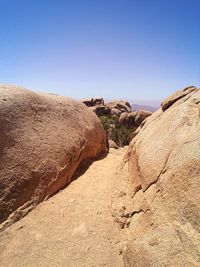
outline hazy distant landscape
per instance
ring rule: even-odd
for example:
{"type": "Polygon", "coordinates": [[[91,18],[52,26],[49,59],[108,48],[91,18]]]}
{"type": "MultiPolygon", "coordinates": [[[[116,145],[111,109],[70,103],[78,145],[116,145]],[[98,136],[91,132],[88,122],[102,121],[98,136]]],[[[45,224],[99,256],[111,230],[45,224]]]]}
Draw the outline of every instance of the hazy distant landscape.
{"type": "Polygon", "coordinates": [[[133,110],[147,110],[152,112],[156,111],[159,107],[160,106],[154,106],[139,104],[133,104],[132,107],[133,110]]]}

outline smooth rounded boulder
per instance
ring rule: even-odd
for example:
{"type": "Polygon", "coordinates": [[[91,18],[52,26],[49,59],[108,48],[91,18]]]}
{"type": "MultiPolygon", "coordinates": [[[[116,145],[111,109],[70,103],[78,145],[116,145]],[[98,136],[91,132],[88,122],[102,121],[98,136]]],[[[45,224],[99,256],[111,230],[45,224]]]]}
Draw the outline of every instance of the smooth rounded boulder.
{"type": "Polygon", "coordinates": [[[194,88],[173,94],[165,103],[169,103],[146,119],[145,124],[138,128],[128,150],[125,161],[128,161],[130,174],[133,184],[133,199],[131,215],[132,218],[129,227],[129,240],[126,251],[123,254],[125,266],[192,266],[190,267],[199,266],[200,260],[200,165],[200,90],[194,88]],[[173,96],[179,95],[178,99],[173,96]],[[173,98],[173,102],[168,100],[173,98]]]}
{"type": "Polygon", "coordinates": [[[50,94],[35,93],[31,91],[18,87],[4,85],[0,85],[0,193],[0,221],[2,228],[18,220],[43,200],[51,196],[67,185],[71,180],[74,173],[82,161],[94,158],[107,151],[106,144],[106,138],[104,130],[97,116],[83,104],[77,101],[68,98],[50,94]]]}

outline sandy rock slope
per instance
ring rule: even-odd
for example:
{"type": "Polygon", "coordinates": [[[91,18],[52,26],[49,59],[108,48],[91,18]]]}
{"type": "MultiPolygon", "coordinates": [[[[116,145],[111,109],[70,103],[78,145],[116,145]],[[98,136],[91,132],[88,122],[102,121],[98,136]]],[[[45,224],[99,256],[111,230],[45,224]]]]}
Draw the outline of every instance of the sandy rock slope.
{"type": "Polygon", "coordinates": [[[0,235],[0,266],[12,267],[51,266],[76,267],[83,266],[87,267],[96,266],[124,266],[121,254],[126,247],[125,240],[125,235],[126,229],[122,229],[126,223],[126,218],[123,218],[124,207],[124,203],[127,192],[125,190],[128,182],[122,172],[121,165],[125,150],[121,149],[112,149],[107,157],[94,162],[78,179],[73,182],[65,189],[39,205],[25,217],[16,223],[4,230],[0,235]]]}

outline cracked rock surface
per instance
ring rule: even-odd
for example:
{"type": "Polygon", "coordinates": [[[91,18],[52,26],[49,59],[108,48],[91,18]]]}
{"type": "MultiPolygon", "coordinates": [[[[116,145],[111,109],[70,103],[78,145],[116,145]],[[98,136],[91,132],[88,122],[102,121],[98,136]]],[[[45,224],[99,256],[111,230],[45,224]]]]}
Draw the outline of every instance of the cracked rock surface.
{"type": "Polygon", "coordinates": [[[135,136],[128,150],[125,160],[128,160],[129,168],[133,185],[133,210],[145,210],[145,212],[135,213],[131,220],[129,227],[129,237],[128,248],[124,254],[125,266],[192,266],[200,266],[200,167],[200,90],[192,88],[186,95],[184,90],[181,98],[177,98],[175,102],[166,109],[160,109],[147,119],[135,136]]]}

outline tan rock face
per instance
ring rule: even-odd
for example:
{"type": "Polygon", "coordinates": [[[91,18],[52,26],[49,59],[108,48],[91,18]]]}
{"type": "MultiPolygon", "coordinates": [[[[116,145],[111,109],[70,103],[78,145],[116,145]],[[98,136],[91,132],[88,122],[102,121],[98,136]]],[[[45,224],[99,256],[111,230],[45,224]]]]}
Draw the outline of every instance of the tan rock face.
{"type": "Polygon", "coordinates": [[[132,112],[130,113],[124,112],[120,115],[119,119],[119,123],[124,126],[128,128],[136,127],[135,126],[135,119],[137,112],[132,112]]]}
{"type": "Polygon", "coordinates": [[[120,115],[119,122],[122,126],[123,125],[128,128],[137,127],[139,127],[144,120],[151,115],[152,115],[152,112],[144,110],[139,110],[130,113],[126,112],[124,112],[120,115]]]}
{"type": "Polygon", "coordinates": [[[130,241],[126,253],[124,253],[125,266],[199,266],[200,262],[200,169],[200,90],[196,89],[178,99],[164,111],[160,109],[147,119],[146,122],[137,133],[130,146],[127,154],[127,158],[129,162],[129,168],[133,184],[134,197],[133,198],[133,215],[129,229],[130,231],[130,241]]]}
{"type": "Polygon", "coordinates": [[[1,85],[0,88],[0,191],[0,223],[9,224],[17,220],[34,207],[44,199],[52,195],[70,182],[73,174],[81,162],[88,159],[96,157],[101,153],[106,151],[106,140],[105,133],[99,120],[95,114],[84,105],[71,99],[54,95],[34,93],[25,89],[1,85]]]}
{"type": "Polygon", "coordinates": [[[112,140],[108,140],[109,146],[109,148],[112,148],[119,149],[119,148],[116,143],[112,140]]]}
{"type": "Polygon", "coordinates": [[[121,114],[122,113],[119,109],[115,108],[111,108],[111,115],[116,116],[121,114]]]}
{"type": "Polygon", "coordinates": [[[151,115],[152,115],[152,112],[144,110],[140,110],[138,111],[137,112],[137,113],[135,117],[135,124],[137,127],[141,125],[141,124],[145,119],[151,115]]]}
{"type": "Polygon", "coordinates": [[[182,90],[177,91],[173,94],[167,98],[161,103],[161,107],[163,111],[167,109],[172,105],[178,100],[187,95],[188,94],[189,94],[197,90],[198,89],[194,86],[189,86],[182,90]]]}

